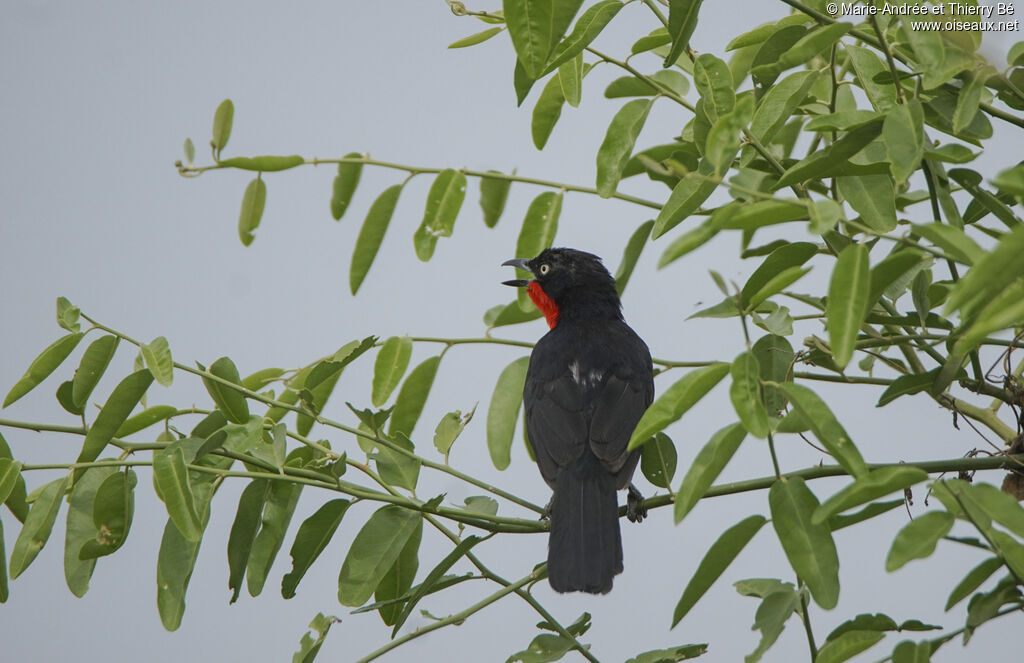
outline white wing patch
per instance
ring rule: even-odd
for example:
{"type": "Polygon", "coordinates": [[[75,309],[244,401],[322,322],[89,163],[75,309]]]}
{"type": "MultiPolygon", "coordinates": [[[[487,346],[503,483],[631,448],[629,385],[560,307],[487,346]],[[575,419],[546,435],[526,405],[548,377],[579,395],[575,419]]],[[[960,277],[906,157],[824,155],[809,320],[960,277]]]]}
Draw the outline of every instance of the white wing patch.
{"type": "Polygon", "coordinates": [[[569,367],[573,381],[578,385],[585,388],[591,388],[600,383],[604,374],[596,370],[591,370],[582,375],[580,366],[578,361],[573,361],[569,367]]]}

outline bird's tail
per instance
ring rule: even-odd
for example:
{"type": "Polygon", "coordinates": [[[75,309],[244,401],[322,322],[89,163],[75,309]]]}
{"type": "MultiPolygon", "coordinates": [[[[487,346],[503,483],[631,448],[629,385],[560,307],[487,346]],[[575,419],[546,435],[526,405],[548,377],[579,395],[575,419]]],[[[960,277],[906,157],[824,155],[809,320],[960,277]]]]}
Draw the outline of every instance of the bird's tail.
{"type": "Polygon", "coordinates": [[[611,591],[614,576],[623,571],[621,538],[619,526],[618,507],[614,477],[604,469],[593,454],[586,452],[574,464],[562,470],[557,477],[552,503],[548,558],[548,573],[550,585],[558,592],[581,591],[596,594],[611,591]]]}

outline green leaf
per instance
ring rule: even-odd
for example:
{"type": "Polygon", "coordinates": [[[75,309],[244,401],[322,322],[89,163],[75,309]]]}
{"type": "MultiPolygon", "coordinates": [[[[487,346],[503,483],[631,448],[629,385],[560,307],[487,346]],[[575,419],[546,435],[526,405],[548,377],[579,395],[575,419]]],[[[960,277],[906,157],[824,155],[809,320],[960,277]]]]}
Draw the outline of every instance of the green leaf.
{"type": "Polygon", "coordinates": [[[929,224],[915,224],[912,231],[939,247],[948,256],[959,262],[970,266],[983,259],[987,252],[982,248],[961,229],[954,226],[936,222],[929,224]]]}
{"type": "Polygon", "coordinates": [[[624,249],[622,259],[614,276],[617,293],[621,296],[631,276],[649,237],[654,224],[654,220],[649,220],[638,227],[630,237],[624,249]]]}
{"type": "Polygon", "coordinates": [[[390,419],[388,432],[389,436],[394,436],[398,433],[411,434],[421,414],[435,377],[440,362],[441,356],[434,356],[423,361],[409,374],[402,386],[395,402],[394,410],[390,419]]]}
{"type": "Polygon", "coordinates": [[[216,110],[213,122],[211,146],[214,148],[216,158],[218,158],[221,152],[227,144],[231,134],[234,109],[231,99],[224,99],[216,110]]]}
{"type": "Polygon", "coordinates": [[[664,251],[659,259],[658,268],[664,267],[706,243],[716,236],[721,229],[726,226],[732,217],[738,214],[740,208],[739,204],[729,204],[713,211],[709,219],[700,225],[684,233],[675,239],[664,251]]]}
{"type": "Polygon", "coordinates": [[[454,549],[432,569],[420,584],[412,590],[408,600],[404,604],[400,613],[394,622],[392,637],[396,635],[412,612],[414,608],[423,597],[432,592],[446,572],[478,543],[484,539],[473,535],[469,535],[462,539],[454,549]]]}
{"type": "Polygon", "coordinates": [[[21,480],[21,470],[22,464],[10,458],[0,457],[0,503],[5,502],[17,485],[20,478],[21,480]]]}
{"type": "Polygon", "coordinates": [[[679,523],[704,495],[732,457],[745,437],[746,431],[741,424],[736,423],[721,429],[714,434],[706,445],[700,450],[687,471],[675,496],[674,513],[675,524],[679,523]]]}
{"type": "MultiPolygon", "coordinates": [[[[624,5],[617,0],[601,0],[587,9],[576,22],[570,34],[554,48],[550,59],[541,75],[545,75],[569,60],[580,54],[601,32],[624,5]]],[[[564,6],[563,14],[570,20],[578,8],[582,4],[581,0],[555,0],[556,13],[560,5],[564,6]]],[[[557,29],[553,31],[553,36],[557,39],[560,35],[557,29]]],[[[507,0],[506,3],[515,0],[507,0]]]]}
{"type": "Polygon", "coordinates": [[[844,633],[835,639],[830,639],[819,651],[814,663],[841,663],[870,648],[886,637],[884,632],[851,630],[844,633]]]}
{"type": "Polygon", "coordinates": [[[665,649],[653,650],[641,653],[634,657],[627,660],[626,663],[669,663],[696,658],[706,653],[708,648],[708,644],[690,644],[686,645],[675,646],[665,649]]]}
{"type": "Polygon", "coordinates": [[[932,259],[915,250],[905,249],[894,253],[888,256],[871,269],[870,286],[870,291],[868,296],[869,306],[873,306],[883,294],[894,300],[898,298],[901,294],[912,281],[917,272],[930,266],[932,259]]]}
{"type": "Polygon", "coordinates": [[[581,101],[582,87],[582,80],[585,73],[585,67],[583,62],[582,53],[581,53],[559,66],[557,78],[561,87],[564,98],[572,107],[578,107],[581,101]]]}
{"type": "Polygon", "coordinates": [[[393,185],[381,193],[371,206],[357,238],[350,265],[350,289],[353,296],[357,293],[376,257],[390,223],[402,189],[402,185],[393,185]]]}
{"type": "MultiPolygon", "coordinates": [[[[504,210],[512,180],[502,177],[492,177],[485,175],[480,177],[480,206],[482,210],[484,222],[487,227],[492,228],[496,225],[504,210]]],[[[503,175],[499,171],[489,170],[487,172],[497,175],[503,175]]]]}
{"type": "Polygon", "coordinates": [[[67,585],[75,596],[81,598],[87,591],[96,562],[94,558],[81,560],[80,551],[85,543],[96,538],[99,532],[93,520],[93,504],[98,489],[105,479],[117,472],[116,467],[92,467],[86,469],[73,485],[69,498],[69,509],[66,524],[66,531],[64,549],[64,572],[67,585]]]}
{"type": "Polygon", "coordinates": [[[935,381],[940,369],[935,369],[922,373],[912,373],[898,377],[887,387],[880,397],[876,407],[881,407],[902,396],[914,394],[930,389],[935,381]]]}
{"type": "Polygon", "coordinates": [[[868,99],[876,111],[886,113],[897,104],[896,88],[892,85],[887,66],[870,48],[846,44],[844,49],[848,56],[853,70],[856,75],[856,81],[865,92],[868,99]],[[886,82],[875,82],[882,79],[886,82]]]}
{"type": "Polygon", "coordinates": [[[64,297],[59,297],[56,301],[56,312],[58,324],[64,329],[70,332],[75,333],[79,332],[81,327],[79,321],[80,313],[80,309],[72,305],[68,299],[64,297]]]}
{"type": "Polygon", "coordinates": [[[15,579],[30,565],[47,542],[60,509],[66,489],[68,477],[65,476],[45,484],[35,493],[36,497],[11,552],[9,564],[10,579],[15,579]]]}
{"type": "Polygon", "coordinates": [[[708,366],[696,369],[688,373],[675,383],[651,404],[639,421],[632,435],[628,446],[629,450],[635,449],[666,427],[680,418],[694,405],[706,395],[730,371],[730,364],[723,362],[713,362],[708,366]]]}
{"type": "Polygon", "coordinates": [[[408,336],[400,337],[395,336],[388,339],[383,343],[375,361],[371,400],[374,406],[379,407],[388,400],[390,395],[400,382],[408,366],[413,347],[413,341],[408,336]]]}
{"type": "Polygon", "coordinates": [[[531,134],[533,143],[538,150],[543,150],[561,114],[565,99],[560,80],[558,76],[552,76],[546,84],[538,98],[533,111],[531,121],[531,134]]]}
{"type": "MultiPolygon", "coordinates": [[[[830,199],[822,199],[814,202],[810,207],[810,231],[815,234],[825,237],[829,235],[843,218],[843,213],[842,206],[835,201],[830,199]]],[[[846,245],[849,244],[849,240],[844,240],[844,243],[835,248],[836,252],[846,245]]]]}
{"type": "Polygon", "coordinates": [[[254,239],[253,231],[257,229],[260,223],[265,206],[266,196],[266,184],[259,176],[249,182],[243,194],[239,216],[238,225],[239,238],[244,246],[249,246],[254,239]]]}
{"type": "Polygon", "coordinates": [[[253,541],[246,568],[247,590],[252,597],[261,593],[272,565],[284,541],[285,535],[302,491],[303,485],[277,481],[273,481],[263,508],[260,529],[253,541]]]}
{"type": "Polygon", "coordinates": [[[597,153],[597,176],[596,185],[599,195],[606,199],[614,194],[626,164],[631,155],[637,138],[648,116],[654,100],[636,99],[625,104],[616,114],[609,125],[603,141],[597,153]]]}
{"type": "Polygon", "coordinates": [[[193,141],[189,138],[185,138],[183,149],[187,164],[191,165],[194,163],[195,155],[195,147],[193,141]]]}
{"type": "Polygon", "coordinates": [[[761,44],[780,30],[792,26],[805,24],[811,20],[808,16],[800,14],[786,16],[774,22],[761,25],[732,39],[726,46],[725,51],[731,51],[750,46],[761,44]]]}
{"type": "Polygon", "coordinates": [[[952,121],[953,134],[959,134],[969,127],[978,111],[981,98],[988,76],[987,70],[993,71],[985,66],[968,75],[968,81],[957,96],[957,102],[952,121]]]}
{"type": "Polygon", "coordinates": [[[471,420],[475,412],[477,405],[474,405],[473,409],[464,416],[459,410],[446,413],[439,422],[435,429],[433,440],[435,448],[447,458],[451,448],[455,441],[462,432],[466,426],[471,420]]]}
{"type": "Polygon", "coordinates": [[[777,60],[773,62],[756,65],[751,70],[752,75],[762,79],[776,76],[783,71],[806,62],[834,44],[852,28],[851,24],[843,22],[836,22],[810,30],[790,47],[782,52],[777,60]]]}
{"type": "Polygon", "coordinates": [[[199,541],[203,534],[202,522],[189,479],[187,467],[182,449],[179,447],[171,451],[153,454],[153,475],[159,495],[166,505],[170,518],[186,540],[193,542],[199,541]]]}
{"type": "Polygon", "coordinates": [[[422,261],[429,261],[433,254],[439,237],[450,237],[458,214],[464,200],[466,188],[466,177],[462,172],[451,169],[446,169],[437,175],[428,193],[423,221],[413,237],[417,256],[422,261]]]}
{"type": "Polygon", "coordinates": [[[760,384],[760,365],[756,356],[752,352],[748,351],[739,355],[732,364],[730,370],[732,381],[730,387],[730,399],[745,429],[752,435],[759,438],[766,438],[770,430],[768,415],[761,393],[760,384]]]}
{"type": "MultiPolygon", "coordinates": [[[[516,242],[516,256],[535,257],[544,249],[551,247],[557,233],[563,197],[563,193],[548,191],[540,194],[532,201],[527,211],[516,242]]],[[[525,288],[519,288],[517,294],[517,300],[522,311],[531,311],[535,309],[525,288]]],[[[517,274],[524,273],[517,269],[517,274]]]]}
{"type": "Polygon", "coordinates": [[[719,177],[729,169],[740,143],[740,135],[750,122],[752,113],[754,100],[753,96],[748,94],[740,97],[732,110],[724,114],[715,121],[708,132],[704,152],[705,158],[714,169],[715,175],[719,177]]]}
{"type": "MultiPolygon", "coordinates": [[[[381,479],[387,484],[404,488],[410,491],[414,491],[418,480],[421,463],[419,459],[400,452],[385,445],[379,445],[376,452],[370,454],[370,458],[375,460],[381,479]]],[[[414,445],[404,433],[399,432],[392,441],[393,446],[410,452],[414,451],[414,445]]]]}
{"type": "Polygon", "coordinates": [[[160,335],[150,343],[141,345],[140,352],[146,365],[158,383],[164,386],[171,386],[173,379],[173,361],[167,339],[160,335]]]}
{"type": "Polygon", "coordinates": [[[901,529],[895,538],[886,560],[886,571],[891,572],[900,568],[909,561],[930,556],[934,551],[938,540],[948,534],[955,520],[953,515],[944,511],[930,511],[914,519],[901,529]]]}
{"type": "Polygon", "coordinates": [[[965,146],[957,143],[952,143],[934,147],[926,144],[925,153],[925,159],[956,164],[963,164],[975,160],[980,154],[980,152],[974,152],[965,146]]]}
{"type": "Polygon", "coordinates": [[[689,87],[688,81],[683,74],[677,71],[668,69],[654,72],[645,80],[632,75],[618,78],[611,82],[605,89],[604,96],[609,99],[614,98],[645,96],[653,96],[659,93],[659,88],[665,88],[681,97],[685,95],[689,87]],[[653,87],[648,81],[654,81],[657,85],[653,87]]]}
{"type": "Polygon", "coordinates": [[[978,483],[971,485],[968,493],[972,504],[976,506],[988,517],[1004,526],[1019,537],[1024,538],[1024,509],[1014,497],[989,484],[978,483]]]}
{"type": "Polygon", "coordinates": [[[685,615],[689,612],[767,521],[762,515],[752,515],[726,530],[712,545],[701,561],[685,589],[674,610],[672,625],[673,629],[685,615]]]}
{"type": "Polygon", "coordinates": [[[178,412],[176,407],[169,405],[157,405],[148,408],[140,413],[129,418],[119,427],[115,434],[115,437],[122,438],[142,430],[158,422],[166,420],[178,412]]]}
{"type": "Polygon", "coordinates": [[[868,300],[870,283],[868,248],[861,244],[851,244],[840,252],[830,281],[826,319],[833,356],[837,367],[844,368],[852,357],[858,335],[871,304],[868,300]]]}
{"type": "Polygon", "coordinates": [[[802,385],[783,383],[778,386],[808,424],[815,435],[828,451],[847,472],[855,477],[865,476],[869,471],[859,451],[823,400],[815,393],[802,385]]]}
{"type": "Polygon", "coordinates": [[[1008,285],[1005,289],[994,296],[973,318],[968,320],[954,344],[948,361],[932,389],[941,392],[949,384],[967,353],[974,349],[989,335],[1008,329],[1015,328],[1024,324],[1024,281],[1018,280],[1008,285]]]}
{"type": "Polygon", "coordinates": [[[800,594],[790,588],[769,593],[763,599],[756,612],[753,630],[760,630],[762,635],[758,645],[754,652],[744,658],[745,663],[756,663],[780,636],[789,618],[800,609],[800,594]]]}
{"type": "Polygon", "coordinates": [[[836,548],[827,523],[813,523],[812,515],[819,505],[818,501],[800,477],[790,477],[779,480],[772,484],[769,494],[773,525],[792,568],[807,586],[816,603],[827,611],[837,605],[839,593],[839,563],[836,548]]]}
{"type": "Polygon", "coordinates": [[[797,269],[817,253],[817,245],[807,242],[787,243],[771,252],[747,280],[740,292],[741,306],[746,310],[751,310],[771,295],[792,283],[792,277],[798,273],[797,269]]]}
{"type": "Polygon", "coordinates": [[[804,100],[819,75],[816,71],[801,71],[788,76],[771,87],[760,99],[751,119],[750,132],[766,146],[791,117],[796,109],[804,100]]]}
{"type": "Polygon", "coordinates": [[[134,471],[127,470],[107,476],[97,489],[94,498],[92,516],[96,534],[92,539],[84,541],[80,548],[79,559],[93,559],[116,552],[124,543],[130,530],[134,512],[134,488],[138,482],[134,471]]]}
{"type": "Polygon", "coordinates": [[[236,157],[219,161],[219,166],[257,172],[277,172],[290,169],[305,164],[305,159],[300,155],[262,155],[253,157],[236,157]]]}
{"type": "Polygon", "coordinates": [[[1024,225],[1004,235],[994,249],[986,254],[959,280],[950,293],[945,305],[945,311],[949,313],[959,309],[965,319],[974,315],[1019,277],[1024,275],[1024,262],[1019,257],[1024,254],[1024,225]]]}
{"type": "MultiPolygon", "coordinates": [[[[871,122],[851,131],[827,148],[813,153],[788,168],[775,184],[775,189],[810,180],[833,176],[853,174],[863,174],[852,170],[851,158],[862,150],[882,132],[883,125],[878,122],[871,122]]],[[[874,173],[880,172],[874,169],[874,173]]]]}
{"type": "Polygon", "coordinates": [[[554,14],[553,0],[526,3],[513,0],[503,0],[503,12],[512,42],[520,64],[531,79],[539,79],[551,49],[554,14]]]}
{"type": "Polygon", "coordinates": [[[664,60],[663,67],[670,67],[678,60],[688,45],[697,23],[699,10],[703,0],[671,0],[669,6],[668,29],[672,39],[671,46],[664,60]]]}
{"type": "Polygon", "coordinates": [[[449,44],[448,48],[453,49],[462,48],[475,45],[483,42],[500,33],[505,28],[501,27],[494,27],[463,38],[449,44]]]}
{"type": "Polygon", "coordinates": [[[76,407],[83,408],[86,404],[90,395],[104,373],[116,351],[119,341],[114,335],[104,335],[91,343],[85,351],[75,372],[72,384],[72,400],[76,407]]]}
{"type": "Polygon", "coordinates": [[[878,468],[858,478],[828,499],[817,508],[811,518],[811,523],[817,525],[826,521],[838,513],[886,495],[903,490],[928,478],[928,473],[919,468],[905,465],[878,468]]]}
{"type": "Polygon", "coordinates": [[[641,469],[645,477],[654,485],[661,488],[669,488],[675,473],[677,462],[677,453],[671,438],[661,432],[655,434],[652,440],[643,445],[641,455],[641,469]]]}
{"type": "Polygon", "coordinates": [[[877,502],[869,504],[859,511],[848,515],[839,515],[831,517],[828,522],[830,530],[834,532],[870,519],[897,508],[905,506],[905,501],[902,496],[901,498],[884,502],[877,502]]]}
{"type": "Polygon", "coordinates": [[[309,632],[304,633],[300,641],[300,649],[292,656],[292,663],[313,663],[332,625],[341,621],[336,617],[323,615],[323,613],[319,613],[308,626],[317,636],[315,640],[309,632]]]}
{"type": "Polygon", "coordinates": [[[529,356],[517,359],[508,365],[499,376],[489,405],[486,425],[488,450],[493,464],[499,470],[505,470],[510,464],[510,452],[523,395],[526,374],[529,363],[529,356]]]}
{"type": "Polygon", "coordinates": [[[668,200],[662,207],[655,221],[655,225],[652,231],[652,238],[656,239],[694,213],[708,198],[714,191],[716,187],[714,180],[710,179],[714,173],[714,168],[708,161],[701,161],[694,176],[683,176],[675,186],[668,200]]]}
{"type": "MultiPolygon", "coordinates": [[[[793,347],[785,337],[774,334],[769,334],[757,340],[752,347],[752,351],[759,363],[759,372],[762,380],[779,383],[791,380],[790,372],[794,357],[793,347]]],[[[776,386],[768,385],[762,385],[762,397],[769,414],[774,416],[783,410],[786,404],[786,399],[776,386]]]]}
{"type": "MultiPolygon", "coordinates": [[[[378,601],[389,601],[403,596],[409,592],[418,569],[418,556],[422,533],[423,523],[422,519],[417,519],[415,528],[403,547],[398,557],[375,589],[374,598],[378,601]]],[[[386,625],[394,625],[402,613],[402,606],[399,602],[380,607],[379,614],[386,625]]]]}
{"type": "Polygon", "coordinates": [[[891,659],[892,663],[929,663],[931,659],[932,648],[932,644],[928,641],[917,643],[906,640],[897,644],[893,651],[891,659]]]}
{"type": "Polygon", "coordinates": [[[887,114],[883,122],[882,137],[885,145],[893,176],[898,184],[903,184],[920,165],[924,150],[923,110],[919,101],[912,97],[903,104],[899,104],[887,114]]]}
{"type": "MultiPolygon", "coordinates": [[[[4,501],[11,511],[20,522],[24,523],[29,511],[29,507],[26,498],[26,491],[24,477],[19,477],[15,479],[15,483],[4,501]]],[[[5,459],[13,461],[13,455],[9,446],[0,433],[0,459],[5,459]]]]}
{"type": "Polygon", "coordinates": [[[895,203],[895,192],[892,180],[888,175],[873,175],[848,176],[836,178],[840,194],[861,217],[864,223],[873,230],[883,233],[895,229],[897,222],[895,203]]]}
{"type": "MultiPolygon", "coordinates": [[[[87,433],[80,453],[76,462],[81,463],[91,462],[97,459],[143,396],[153,380],[153,374],[147,369],[143,369],[126,377],[115,387],[87,433]]],[[[76,474],[76,479],[82,475],[80,470],[76,474]]]]}
{"type": "MultiPolygon", "coordinates": [[[[203,383],[218,409],[224,413],[228,420],[234,423],[243,424],[249,420],[249,411],[247,402],[243,394],[219,381],[206,377],[202,377],[203,383]]],[[[229,357],[221,357],[211,364],[208,371],[212,375],[230,383],[241,386],[241,380],[237,368],[229,357]]]]}
{"type": "Polygon", "coordinates": [[[866,125],[875,123],[883,119],[883,115],[875,111],[863,109],[856,109],[815,116],[804,126],[804,130],[817,132],[850,131],[860,128],[866,125]]]}
{"type": "Polygon", "coordinates": [[[1018,165],[1000,172],[992,181],[999,189],[1002,192],[1008,193],[1018,197],[1024,197],[1024,166],[1018,165]]]}
{"type": "Polygon", "coordinates": [[[282,578],[282,596],[287,599],[294,597],[297,585],[313,563],[323,551],[333,536],[351,502],[344,499],[335,499],[324,504],[300,525],[290,551],[293,569],[282,578]]]}
{"type": "Polygon", "coordinates": [[[735,95],[731,72],[725,62],[709,53],[703,53],[694,60],[693,71],[694,84],[699,93],[703,109],[708,119],[712,123],[732,110],[735,104],[735,95]]]}
{"type": "Polygon", "coordinates": [[[270,488],[270,481],[266,479],[253,479],[242,492],[234,520],[230,532],[227,548],[227,553],[229,564],[229,588],[233,593],[228,603],[234,603],[239,596],[253,544],[261,522],[261,516],[270,488]]]}
{"type": "MultiPolygon", "coordinates": [[[[162,624],[170,632],[178,629],[185,610],[185,595],[198,554],[201,541],[190,541],[184,538],[173,522],[169,519],[165,526],[158,554],[157,567],[157,604],[162,624]]],[[[209,496],[202,498],[202,528],[205,524],[209,516],[209,496]]]]}
{"type": "Polygon", "coordinates": [[[82,339],[83,334],[79,332],[68,334],[55,341],[33,360],[26,372],[11,389],[7,394],[1,406],[5,408],[19,399],[33,389],[61,365],[82,339]]]}
{"type": "Polygon", "coordinates": [[[420,514],[391,504],[375,511],[356,536],[344,561],[339,576],[339,586],[338,599],[344,606],[357,607],[365,603],[397,560],[409,539],[421,526],[420,514]]]}
{"type": "Polygon", "coordinates": [[[982,562],[971,570],[952,591],[945,606],[947,612],[953,607],[980,587],[990,576],[1004,566],[1003,560],[998,557],[992,557],[982,562]]]}
{"type": "MultiPolygon", "coordinates": [[[[343,162],[338,165],[337,174],[333,181],[330,208],[332,217],[337,221],[341,219],[351,201],[359,182],[363,166],[363,162],[343,162]]],[[[345,155],[344,159],[355,159],[362,158],[361,154],[353,152],[345,155]]]]}

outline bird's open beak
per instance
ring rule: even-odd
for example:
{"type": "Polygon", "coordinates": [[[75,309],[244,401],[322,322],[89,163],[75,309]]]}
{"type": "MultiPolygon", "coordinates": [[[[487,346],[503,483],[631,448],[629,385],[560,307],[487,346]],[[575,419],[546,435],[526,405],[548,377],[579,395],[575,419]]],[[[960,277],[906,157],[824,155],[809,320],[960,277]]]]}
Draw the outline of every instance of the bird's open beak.
{"type": "MultiPolygon", "coordinates": [[[[525,259],[510,259],[501,264],[504,266],[512,266],[525,271],[532,273],[532,271],[528,266],[528,261],[525,259]]],[[[503,284],[514,287],[527,287],[531,281],[527,279],[515,279],[504,281],[503,284]]]]}

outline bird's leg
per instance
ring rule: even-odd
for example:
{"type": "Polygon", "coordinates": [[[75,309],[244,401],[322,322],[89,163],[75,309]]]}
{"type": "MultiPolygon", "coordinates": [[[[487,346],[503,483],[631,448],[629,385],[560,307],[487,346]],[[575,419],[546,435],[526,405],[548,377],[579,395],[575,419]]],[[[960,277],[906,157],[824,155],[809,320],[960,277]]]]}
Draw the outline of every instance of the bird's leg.
{"type": "Polygon", "coordinates": [[[641,522],[647,515],[647,510],[643,505],[644,497],[632,482],[628,487],[627,496],[627,510],[626,514],[628,519],[632,522],[637,523],[641,522]]]}
{"type": "Polygon", "coordinates": [[[550,520],[550,517],[554,500],[554,493],[549,501],[544,508],[539,520],[544,521],[550,520]]]}

